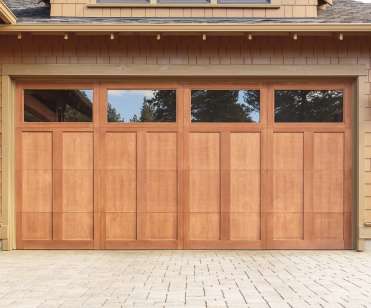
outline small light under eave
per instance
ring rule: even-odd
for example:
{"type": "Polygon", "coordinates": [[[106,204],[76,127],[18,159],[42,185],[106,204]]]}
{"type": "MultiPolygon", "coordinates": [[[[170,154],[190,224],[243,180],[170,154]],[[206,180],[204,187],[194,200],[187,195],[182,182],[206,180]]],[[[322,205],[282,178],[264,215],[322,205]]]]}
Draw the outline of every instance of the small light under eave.
{"type": "Polygon", "coordinates": [[[161,40],[161,34],[157,34],[156,36],[156,40],[159,40],[157,41],[161,40]]]}
{"type": "Polygon", "coordinates": [[[207,40],[207,35],[205,34],[202,35],[202,40],[205,41],[207,40]]]}
{"type": "Polygon", "coordinates": [[[253,39],[253,35],[251,34],[252,33],[248,34],[248,40],[252,40],[253,39]]]}
{"type": "Polygon", "coordinates": [[[110,35],[110,40],[114,40],[115,39],[115,35],[116,34],[112,33],[110,35]]]}
{"type": "Polygon", "coordinates": [[[299,34],[295,33],[293,35],[293,40],[297,40],[298,39],[298,35],[299,34]]]}
{"type": "Polygon", "coordinates": [[[339,33],[339,37],[338,37],[340,41],[343,41],[344,39],[344,37],[343,33],[339,33]]]}
{"type": "Polygon", "coordinates": [[[64,36],[64,40],[68,40],[69,38],[69,37],[68,33],[65,33],[64,36]]]}
{"type": "Polygon", "coordinates": [[[17,35],[17,39],[20,40],[22,39],[22,33],[18,33],[17,35]]]}

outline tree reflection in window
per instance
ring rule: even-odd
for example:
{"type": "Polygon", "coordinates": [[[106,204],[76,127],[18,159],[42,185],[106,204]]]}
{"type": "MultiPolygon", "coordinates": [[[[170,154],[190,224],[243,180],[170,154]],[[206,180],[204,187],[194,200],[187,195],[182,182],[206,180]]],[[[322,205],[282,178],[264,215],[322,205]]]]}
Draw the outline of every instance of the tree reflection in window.
{"type": "Polygon", "coordinates": [[[26,89],[24,92],[24,122],[91,122],[93,119],[93,90],[79,90],[73,89],[69,90],[65,89],[26,89]]]}
{"type": "Polygon", "coordinates": [[[275,90],[275,122],[343,122],[343,91],[331,90],[275,90]]]}
{"type": "Polygon", "coordinates": [[[176,90],[108,90],[107,97],[107,118],[108,122],[175,122],[176,120],[176,90]]]}
{"type": "Polygon", "coordinates": [[[260,90],[192,90],[192,99],[191,104],[192,122],[259,122],[260,104],[260,90]]]}

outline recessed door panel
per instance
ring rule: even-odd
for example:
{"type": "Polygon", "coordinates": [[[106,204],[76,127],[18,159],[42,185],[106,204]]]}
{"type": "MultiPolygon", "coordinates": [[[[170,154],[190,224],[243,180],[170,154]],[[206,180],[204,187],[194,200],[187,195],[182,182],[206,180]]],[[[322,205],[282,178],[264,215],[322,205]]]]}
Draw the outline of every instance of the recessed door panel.
{"type": "Polygon", "coordinates": [[[304,176],[303,169],[303,157],[304,134],[300,133],[274,133],[273,138],[273,211],[272,215],[273,231],[273,239],[303,239],[304,235],[304,191],[303,180],[304,176]]]}
{"type": "Polygon", "coordinates": [[[22,177],[21,186],[21,196],[22,200],[21,215],[22,226],[21,231],[21,237],[25,240],[51,240],[53,236],[52,231],[53,193],[53,167],[52,163],[53,153],[53,137],[51,132],[23,132],[21,135],[21,173],[22,177]]]}
{"type": "Polygon", "coordinates": [[[260,151],[260,133],[231,133],[230,138],[230,216],[230,240],[260,240],[261,217],[260,186],[261,185],[260,178],[260,160],[261,156],[260,151]]]}
{"type": "Polygon", "coordinates": [[[100,175],[101,203],[104,209],[105,229],[105,239],[114,241],[121,240],[137,240],[137,136],[136,132],[106,132],[102,140],[102,156],[101,160],[102,168],[100,175]]]}
{"type": "Polygon", "coordinates": [[[188,222],[188,233],[187,235],[189,240],[220,240],[220,146],[220,134],[216,133],[190,133],[189,138],[189,187],[188,222]]]}
{"type": "Polygon", "coordinates": [[[62,224],[62,240],[93,240],[94,199],[93,198],[94,194],[93,163],[93,134],[89,132],[62,132],[62,169],[61,173],[62,181],[62,188],[61,192],[62,200],[61,204],[62,224]]]}
{"type": "Polygon", "coordinates": [[[343,235],[344,223],[343,219],[344,205],[344,133],[314,133],[314,161],[313,184],[313,209],[314,237],[317,239],[343,239],[343,235]]]}
{"type": "Polygon", "coordinates": [[[139,215],[141,239],[146,240],[177,240],[178,181],[177,176],[177,134],[170,132],[149,132],[145,134],[144,143],[144,153],[145,157],[144,161],[143,186],[141,192],[143,195],[143,202],[141,206],[139,215]]]}

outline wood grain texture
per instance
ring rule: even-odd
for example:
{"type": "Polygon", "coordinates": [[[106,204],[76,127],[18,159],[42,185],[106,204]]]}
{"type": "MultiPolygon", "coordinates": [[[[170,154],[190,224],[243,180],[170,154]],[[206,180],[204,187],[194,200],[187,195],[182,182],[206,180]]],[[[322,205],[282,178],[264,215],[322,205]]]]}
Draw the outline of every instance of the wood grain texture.
{"type": "Polygon", "coordinates": [[[230,200],[231,222],[230,226],[231,240],[260,240],[261,216],[260,191],[260,161],[261,157],[260,150],[260,133],[231,133],[230,162],[231,193],[230,200]]]}
{"type": "Polygon", "coordinates": [[[93,195],[94,190],[93,171],[93,134],[89,132],[63,132],[62,137],[62,189],[55,193],[62,193],[62,212],[56,218],[62,220],[62,239],[67,240],[93,240],[93,222],[94,218],[93,214],[94,210],[93,195]]]}
{"type": "Polygon", "coordinates": [[[274,239],[303,239],[304,230],[303,227],[303,193],[304,189],[303,185],[303,134],[299,133],[274,133],[273,140],[273,228],[274,232],[273,235],[274,239]]]}
{"type": "MultiPolygon", "coordinates": [[[[349,101],[345,100],[344,123],[274,123],[273,89],[325,87],[314,83],[264,83],[220,82],[148,83],[129,81],[125,88],[177,88],[177,123],[106,123],[105,89],[121,87],[119,83],[98,85],[99,94],[94,106],[94,124],[70,123],[33,124],[22,123],[22,116],[18,116],[17,131],[17,181],[22,183],[21,197],[17,199],[18,243],[21,248],[39,248],[152,249],[156,248],[219,249],[326,249],[341,249],[351,247],[351,172],[351,120],[349,116],[349,101]],[[192,123],[190,117],[190,92],[191,88],[232,89],[241,88],[261,89],[260,123],[192,123]],[[26,202],[30,199],[38,200],[36,206],[26,202]]],[[[342,83],[329,83],[326,88],[347,87],[342,83]]]]}

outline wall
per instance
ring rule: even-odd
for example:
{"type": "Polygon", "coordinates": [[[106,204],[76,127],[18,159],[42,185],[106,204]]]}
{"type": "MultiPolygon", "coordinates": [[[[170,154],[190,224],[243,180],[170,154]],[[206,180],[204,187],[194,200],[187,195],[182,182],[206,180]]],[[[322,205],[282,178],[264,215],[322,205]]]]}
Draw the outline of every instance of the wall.
{"type": "MultiPolygon", "coordinates": [[[[302,37],[295,41],[288,37],[279,37],[275,38],[257,37],[252,41],[239,37],[208,37],[207,41],[202,41],[201,37],[165,37],[158,42],[153,36],[136,37],[132,36],[121,36],[112,41],[106,36],[89,37],[85,36],[71,36],[70,40],[64,41],[62,36],[26,36],[21,40],[17,40],[15,36],[3,36],[0,48],[0,72],[4,71],[2,64],[67,64],[71,67],[75,64],[108,64],[121,65],[130,64],[153,65],[215,65],[226,68],[231,64],[240,65],[248,71],[249,65],[257,64],[265,66],[278,65],[286,65],[290,67],[301,67],[305,65],[317,65],[321,67],[328,65],[335,67],[343,65],[359,64],[369,71],[370,77],[359,78],[357,86],[359,95],[357,99],[359,103],[359,153],[354,154],[359,158],[359,188],[353,192],[359,203],[358,229],[360,238],[371,238],[371,228],[363,225],[371,220],[371,95],[370,88],[371,76],[370,65],[371,55],[370,51],[371,39],[363,37],[350,38],[346,36],[344,41],[339,41],[334,37],[302,37]]],[[[6,212],[4,208],[0,206],[0,225],[8,225],[6,212]]],[[[0,238],[6,238],[8,231],[0,227],[0,238]]]]}
{"type": "Polygon", "coordinates": [[[268,5],[258,8],[252,5],[243,7],[206,7],[183,7],[179,5],[176,7],[155,7],[151,6],[141,7],[130,7],[126,5],[120,7],[116,4],[110,6],[106,4],[96,6],[96,0],[51,0],[51,16],[69,16],[102,17],[259,17],[263,18],[268,17],[317,17],[317,0],[271,0],[271,7],[268,5]]]}

